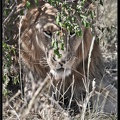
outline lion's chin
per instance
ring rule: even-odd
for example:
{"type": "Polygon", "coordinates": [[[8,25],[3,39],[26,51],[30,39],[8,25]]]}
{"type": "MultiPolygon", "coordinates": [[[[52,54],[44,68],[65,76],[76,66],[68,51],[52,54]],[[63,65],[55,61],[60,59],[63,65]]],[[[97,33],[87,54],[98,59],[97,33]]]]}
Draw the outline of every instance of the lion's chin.
{"type": "Polygon", "coordinates": [[[55,78],[56,79],[62,79],[70,75],[71,74],[71,70],[69,69],[64,69],[63,68],[55,70],[51,69],[50,71],[55,78]]]}

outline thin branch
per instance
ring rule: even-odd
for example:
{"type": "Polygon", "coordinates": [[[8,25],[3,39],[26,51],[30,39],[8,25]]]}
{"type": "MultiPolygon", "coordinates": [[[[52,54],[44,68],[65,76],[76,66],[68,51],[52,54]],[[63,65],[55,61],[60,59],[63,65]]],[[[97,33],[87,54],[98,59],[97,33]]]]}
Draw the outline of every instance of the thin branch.
{"type": "Polygon", "coordinates": [[[5,20],[4,19],[3,24],[7,23],[9,20],[11,16],[12,16],[16,9],[16,1],[13,5],[13,9],[12,10],[5,20]]]}
{"type": "Polygon", "coordinates": [[[22,24],[23,16],[21,19],[20,17],[20,22],[19,31],[19,64],[20,72],[20,76],[21,88],[21,98],[23,98],[23,92],[22,94],[23,90],[22,84],[21,71],[22,69],[21,66],[22,68],[21,64],[21,60],[20,59],[21,59],[20,55],[21,57],[20,50],[20,45],[21,35],[20,37],[22,24]]]}
{"type": "Polygon", "coordinates": [[[4,107],[7,107],[11,101],[15,99],[15,98],[21,94],[21,91],[19,89],[18,91],[12,98],[11,97],[9,101],[7,101],[4,107]]]}
{"type": "MultiPolygon", "coordinates": [[[[87,73],[87,80],[89,80],[89,71],[91,59],[91,56],[94,44],[95,38],[95,36],[94,36],[91,43],[90,50],[88,56],[88,60],[87,73]]],[[[88,84],[88,81],[87,82],[88,84]]]]}
{"type": "Polygon", "coordinates": [[[15,109],[10,105],[8,106],[14,111],[9,111],[13,114],[16,115],[17,119],[20,120],[20,118],[16,111],[17,110],[13,110],[15,109]]]}
{"type": "Polygon", "coordinates": [[[30,111],[35,100],[39,94],[40,93],[41,93],[43,89],[44,89],[48,82],[49,83],[48,81],[50,80],[50,75],[47,75],[47,76],[41,84],[41,85],[36,91],[34,94],[34,95],[30,101],[28,105],[28,108],[23,112],[23,116],[21,117],[27,116],[25,115],[29,114],[30,111]]]}

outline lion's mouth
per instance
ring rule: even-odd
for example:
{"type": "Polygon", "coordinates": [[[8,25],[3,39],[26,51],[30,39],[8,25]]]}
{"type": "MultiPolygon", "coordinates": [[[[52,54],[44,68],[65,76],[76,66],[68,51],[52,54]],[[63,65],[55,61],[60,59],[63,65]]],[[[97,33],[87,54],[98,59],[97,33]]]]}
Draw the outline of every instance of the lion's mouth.
{"type": "Polygon", "coordinates": [[[70,75],[71,74],[71,70],[70,69],[60,68],[55,70],[51,69],[50,71],[53,75],[54,76],[57,78],[63,78],[70,75]]]}
{"type": "Polygon", "coordinates": [[[60,68],[55,71],[59,72],[62,72],[66,69],[62,68],[60,68]]]}

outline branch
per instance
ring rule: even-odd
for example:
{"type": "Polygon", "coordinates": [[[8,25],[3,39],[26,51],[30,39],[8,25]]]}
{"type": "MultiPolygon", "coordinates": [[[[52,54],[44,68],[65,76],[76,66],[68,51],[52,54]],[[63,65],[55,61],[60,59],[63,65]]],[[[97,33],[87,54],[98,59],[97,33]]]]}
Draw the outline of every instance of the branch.
{"type": "Polygon", "coordinates": [[[13,8],[9,15],[7,17],[3,22],[3,24],[7,23],[8,21],[15,11],[16,7],[16,2],[15,2],[12,7],[13,8]]]}
{"type": "Polygon", "coordinates": [[[28,113],[29,114],[30,111],[35,100],[39,94],[40,93],[41,93],[43,89],[44,89],[48,82],[49,79],[50,81],[50,76],[48,74],[47,76],[41,84],[41,85],[36,91],[34,94],[34,95],[30,101],[28,105],[28,108],[23,112],[23,116],[21,117],[25,117],[28,113]]]}

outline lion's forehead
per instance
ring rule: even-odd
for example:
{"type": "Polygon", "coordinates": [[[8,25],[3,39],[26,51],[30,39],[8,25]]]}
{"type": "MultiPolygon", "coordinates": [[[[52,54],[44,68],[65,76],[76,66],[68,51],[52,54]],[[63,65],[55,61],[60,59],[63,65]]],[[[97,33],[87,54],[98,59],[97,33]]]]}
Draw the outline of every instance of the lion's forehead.
{"type": "Polygon", "coordinates": [[[40,17],[40,19],[44,21],[42,22],[46,21],[50,22],[51,21],[55,21],[55,17],[57,16],[58,10],[54,7],[47,3],[42,7],[40,17]]]}
{"type": "Polygon", "coordinates": [[[46,4],[42,7],[42,11],[46,13],[46,14],[55,15],[57,14],[58,10],[54,7],[47,3],[44,3],[46,4]]]}
{"type": "Polygon", "coordinates": [[[53,22],[46,22],[43,26],[43,30],[46,31],[48,31],[55,32],[60,30],[60,26],[57,25],[53,22]]]}
{"type": "Polygon", "coordinates": [[[66,50],[59,50],[59,55],[60,53],[61,57],[58,57],[58,55],[54,53],[54,49],[52,49],[48,51],[49,56],[50,60],[53,56],[56,60],[56,63],[58,60],[58,62],[62,60],[63,61],[65,61],[69,58],[74,56],[71,55],[73,55],[72,51],[70,52],[69,52],[66,50]]]}

